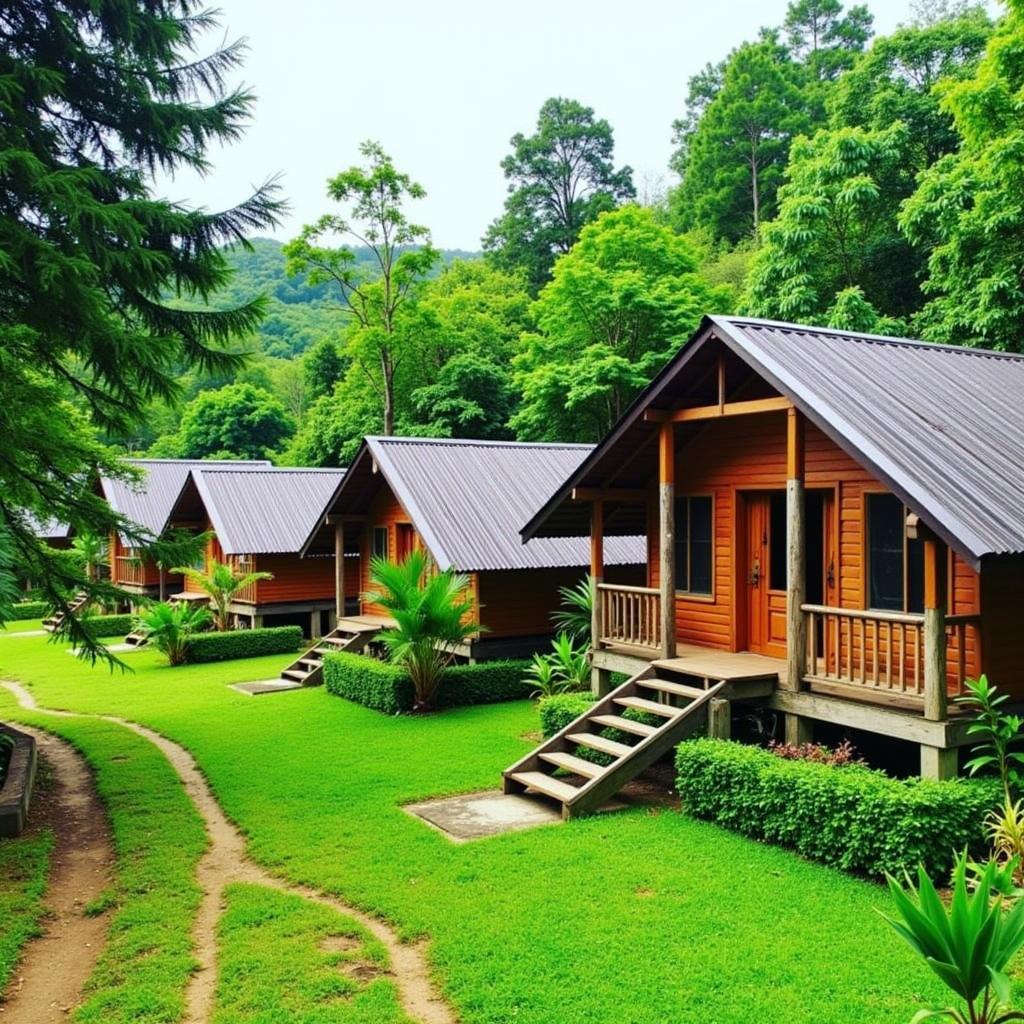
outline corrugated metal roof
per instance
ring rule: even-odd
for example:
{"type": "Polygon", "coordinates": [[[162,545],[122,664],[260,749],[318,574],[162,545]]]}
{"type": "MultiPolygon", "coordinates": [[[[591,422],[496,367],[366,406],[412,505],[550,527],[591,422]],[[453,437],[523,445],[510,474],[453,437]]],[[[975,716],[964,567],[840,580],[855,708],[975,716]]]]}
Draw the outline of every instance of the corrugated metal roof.
{"type": "Polygon", "coordinates": [[[47,540],[60,540],[70,538],[71,532],[69,524],[61,522],[55,518],[40,519],[30,513],[26,513],[26,519],[29,526],[37,538],[47,540]]]}
{"type": "MultiPolygon", "coordinates": [[[[461,571],[526,569],[585,566],[589,564],[589,541],[588,537],[545,538],[523,545],[518,532],[520,524],[544,501],[593,448],[582,445],[384,437],[368,437],[350,471],[354,473],[360,459],[374,459],[440,568],[454,567],[461,571]]],[[[606,565],[641,564],[646,559],[643,537],[614,537],[605,542],[606,565]]],[[[339,497],[345,493],[344,483],[339,489],[339,497]]]]}
{"type": "Polygon", "coordinates": [[[309,535],[322,522],[327,506],[346,472],[341,469],[210,467],[192,469],[191,475],[225,553],[233,555],[250,554],[298,553],[309,535]]]}
{"type": "MultiPolygon", "coordinates": [[[[698,391],[709,372],[704,352],[715,343],[792,401],[821,430],[884,483],[976,567],[984,556],[1024,553],[1024,356],[749,318],[708,316],[694,337],[659,374],[595,450],[523,528],[523,537],[571,529],[578,516],[568,500],[572,487],[599,484],[602,477],[654,436],[654,426],[642,422],[645,408],[670,407],[687,400],[687,389],[698,391]]],[[[637,472],[655,456],[647,452],[629,468],[637,472]]]]}
{"type": "Polygon", "coordinates": [[[103,494],[113,509],[154,537],[158,537],[166,527],[169,515],[189,473],[193,468],[225,466],[269,467],[270,463],[264,460],[246,461],[129,459],[129,463],[143,470],[144,479],[138,483],[103,477],[100,482],[103,494]]]}

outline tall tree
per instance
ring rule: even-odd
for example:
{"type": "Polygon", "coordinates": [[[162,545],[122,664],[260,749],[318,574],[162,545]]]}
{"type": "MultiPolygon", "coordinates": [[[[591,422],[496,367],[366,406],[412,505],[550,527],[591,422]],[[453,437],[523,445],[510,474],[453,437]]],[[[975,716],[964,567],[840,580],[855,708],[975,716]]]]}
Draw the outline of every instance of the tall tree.
{"type": "Polygon", "coordinates": [[[303,359],[303,370],[307,395],[314,400],[324,395],[330,394],[338,382],[343,379],[350,362],[341,352],[337,343],[331,338],[324,338],[308,351],[303,359]]]}
{"type": "MultiPolygon", "coordinates": [[[[229,346],[233,336],[253,330],[262,312],[260,300],[219,312],[174,309],[163,300],[169,293],[202,302],[227,281],[228,269],[221,245],[244,242],[246,232],[275,224],[279,205],[270,184],[236,207],[216,214],[153,197],[152,172],[208,168],[208,147],[238,138],[252,104],[249,92],[225,88],[225,77],[244,55],[240,42],[202,54],[202,38],[217,25],[216,15],[191,0],[88,2],[84,0],[24,0],[5,6],[0,22],[0,378],[4,382],[0,418],[5,453],[0,472],[0,556],[15,558],[58,606],[66,609],[65,588],[82,586],[101,599],[110,596],[109,584],[78,577],[33,534],[32,520],[57,517],[79,533],[108,534],[115,526],[142,545],[138,528],[119,521],[91,490],[92,474],[131,475],[110,450],[92,439],[92,426],[129,436],[154,399],[175,400],[182,368],[236,369],[243,357],[229,346]]],[[[65,628],[89,653],[102,653],[86,629],[70,615],[65,628]]],[[[10,613],[0,588],[0,622],[10,613]]]]}
{"type": "Polygon", "coordinates": [[[961,141],[958,150],[941,158],[921,176],[917,192],[905,203],[900,222],[910,240],[929,253],[924,290],[931,297],[918,319],[918,329],[926,338],[1024,352],[1020,326],[1024,319],[1024,211],[1024,134],[1021,115],[1024,110],[1024,0],[1010,0],[1009,10],[992,37],[975,75],[966,80],[939,84],[943,109],[950,113],[961,141]]]}
{"type": "Polygon", "coordinates": [[[583,227],[603,212],[635,196],[631,167],[615,168],[613,158],[614,144],[612,128],[606,120],[596,119],[593,109],[571,99],[551,98],[542,105],[534,135],[518,133],[511,138],[512,152],[501,162],[509,190],[504,214],[489,227],[482,244],[494,264],[502,269],[524,271],[534,293],[548,279],[555,257],[571,249],[583,227]]]}
{"type": "Polygon", "coordinates": [[[671,199],[676,226],[685,230],[702,225],[710,227],[716,236],[735,243],[746,237],[759,235],[761,222],[774,216],[776,196],[793,137],[811,126],[802,87],[802,72],[780,45],[768,39],[742,45],[729,58],[718,91],[709,103],[686,147],[681,183],[671,199]]]}
{"type": "Polygon", "coordinates": [[[519,437],[530,440],[595,441],[608,431],[642,387],[692,333],[704,313],[725,299],[726,290],[709,288],[699,276],[692,249],[685,240],[657,223],[650,209],[628,206],[605,214],[584,229],[576,246],[556,263],[553,277],[536,302],[537,332],[523,338],[523,349],[514,361],[516,384],[524,398],[511,424],[519,437]]]}
{"type": "Polygon", "coordinates": [[[420,388],[411,393],[416,415],[430,436],[493,439],[510,439],[512,435],[508,424],[515,407],[515,397],[508,367],[497,363],[474,351],[465,351],[448,360],[442,368],[435,383],[420,388]]]}
{"type": "Polygon", "coordinates": [[[359,146],[366,166],[353,166],[328,181],[328,196],[337,202],[351,204],[350,216],[324,215],[285,247],[288,273],[305,275],[310,284],[332,283],[337,286],[349,327],[345,352],[381,401],[384,434],[393,434],[395,425],[396,373],[410,352],[410,340],[399,324],[400,313],[415,287],[434,266],[439,254],[431,245],[429,229],[410,220],[403,209],[406,202],[425,198],[425,189],[399,170],[378,143],[368,141],[359,146]],[[373,252],[375,266],[371,272],[359,264],[351,246],[331,248],[323,244],[326,236],[350,237],[373,252]]]}
{"type": "Polygon", "coordinates": [[[790,0],[783,26],[793,56],[805,64],[813,78],[820,81],[834,79],[853,64],[858,54],[863,51],[871,35],[873,18],[865,5],[852,6],[844,15],[841,0],[790,0]]]}

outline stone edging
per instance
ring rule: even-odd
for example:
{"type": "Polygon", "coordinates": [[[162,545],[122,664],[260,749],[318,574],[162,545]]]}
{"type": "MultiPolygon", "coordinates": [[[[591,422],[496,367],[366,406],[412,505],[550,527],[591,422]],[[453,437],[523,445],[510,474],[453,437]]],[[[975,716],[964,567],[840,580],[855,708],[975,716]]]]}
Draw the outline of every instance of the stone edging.
{"type": "Polygon", "coordinates": [[[10,838],[18,836],[24,828],[35,778],[37,764],[36,741],[33,737],[0,723],[0,732],[13,740],[14,744],[6,778],[0,792],[0,838],[10,838]]]}

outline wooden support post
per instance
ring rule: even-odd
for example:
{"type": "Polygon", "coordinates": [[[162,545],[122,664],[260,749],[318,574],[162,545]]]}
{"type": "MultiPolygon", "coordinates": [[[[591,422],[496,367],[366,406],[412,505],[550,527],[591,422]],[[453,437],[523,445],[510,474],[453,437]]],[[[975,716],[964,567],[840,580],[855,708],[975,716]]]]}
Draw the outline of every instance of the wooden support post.
{"type": "Polygon", "coordinates": [[[806,620],[802,607],[806,601],[805,543],[804,418],[795,408],[790,408],[787,412],[787,667],[786,688],[795,691],[799,690],[806,672],[807,646],[806,620]]]}
{"type": "Polygon", "coordinates": [[[159,580],[159,600],[162,604],[166,599],[166,583],[165,570],[163,565],[161,562],[158,566],[159,580]]]}
{"type": "Polygon", "coordinates": [[[336,601],[336,623],[345,616],[345,577],[344,554],[344,524],[340,520],[334,523],[335,537],[335,579],[336,601]]]}
{"type": "Polygon", "coordinates": [[[726,740],[731,739],[731,704],[729,700],[721,698],[712,698],[709,703],[708,714],[708,737],[726,740]]]}
{"type": "Polygon", "coordinates": [[[785,742],[790,745],[798,746],[812,741],[813,733],[813,720],[794,714],[785,714],[784,731],[785,742]]]}
{"type": "Polygon", "coordinates": [[[661,645],[663,657],[672,658],[676,656],[675,592],[675,429],[673,423],[662,423],[659,427],[659,535],[661,645]]]}
{"type": "Polygon", "coordinates": [[[598,586],[603,582],[604,556],[604,536],[603,515],[604,507],[602,499],[595,499],[591,504],[590,570],[591,584],[593,591],[591,635],[591,648],[596,651],[599,647],[602,628],[602,594],[598,586]]]}
{"type": "Polygon", "coordinates": [[[310,613],[310,638],[315,641],[321,637],[321,613],[318,608],[310,613]]]}
{"type": "Polygon", "coordinates": [[[931,534],[923,538],[924,550],[924,620],[923,631],[924,653],[924,715],[927,720],[944,721],[947,716],[947,651],[946,634],[947,546],[931,534]]]}
{"type": "Polygon", "coordinates": [[[922,778],[943,781],[957,777],[958,772],[958,752],[956,748],[937,748],[921,745],[920,750],[920,773],[922,778]]]}

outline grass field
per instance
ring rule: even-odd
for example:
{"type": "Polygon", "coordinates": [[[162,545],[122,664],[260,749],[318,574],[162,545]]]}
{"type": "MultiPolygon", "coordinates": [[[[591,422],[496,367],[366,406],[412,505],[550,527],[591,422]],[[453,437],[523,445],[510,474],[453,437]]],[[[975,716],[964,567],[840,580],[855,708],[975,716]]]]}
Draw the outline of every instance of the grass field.
{"type": "MultiPolygon", "coordinates": [[[[152,650],[125,654],[131,675],[86,666],[39,638],[0,638],[0,677],[21,679],[45,706],[126,716],[155,728],[191,749],[228,814],[245,830],[253,857],[283,877],[330,891],[386,918],[406,937],[425,935],[431,940],[431,958],[444,991],[466,1022],[636,1022],[814,1022],[818,1024],[903,1024],[922,1003],[940,999],[940,987],[875,913],[888,902],[882,889],[673,813],[638,810],[456,846],[402,811],[401,804],[421,797],[495,787],[503,768],[528,748],[523,734],[538,728],[534,706],[522,703],[460,709],[429,717],[386,717],[313,689],[252,699],[229,690],[228,682],[274,676],[287,656],[169,670],[152,650]]],[[[276,949],[288,944],[272,927],[261,950],[229,930],[222,939],[228,963],[264,956],[273,975],[276,949]]],[[[252,894],[235,893],[229,922],[254,914],[252,894]]],[[[249,1021],[225,994],[219,1021],[249,1021]]],[[[0,698],[0,715],[19,716],[5,698],[0,698]]]]}

